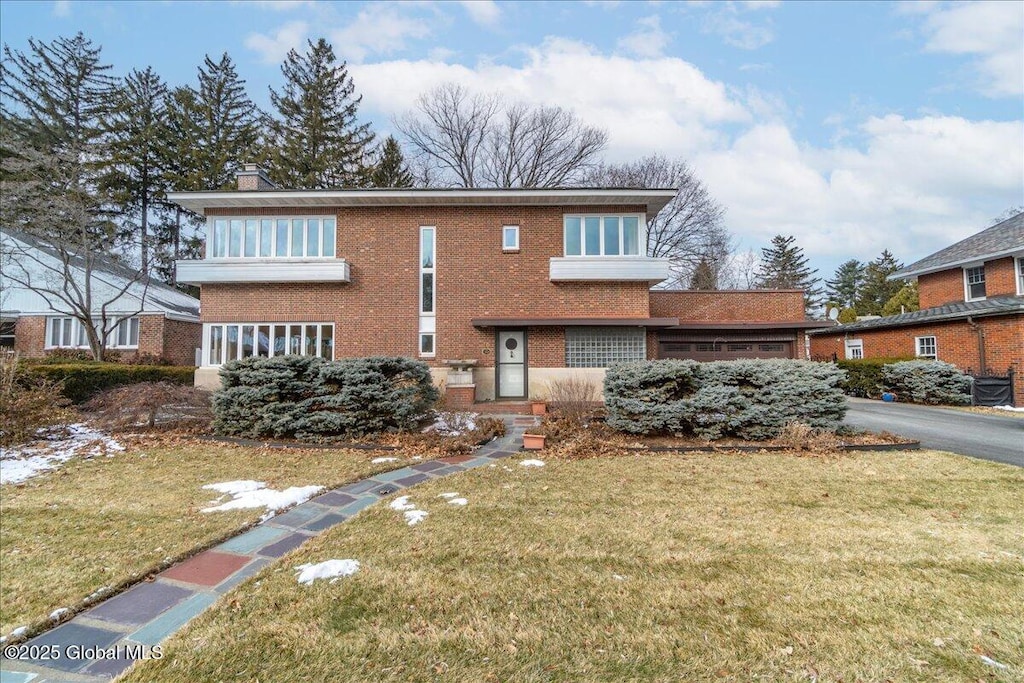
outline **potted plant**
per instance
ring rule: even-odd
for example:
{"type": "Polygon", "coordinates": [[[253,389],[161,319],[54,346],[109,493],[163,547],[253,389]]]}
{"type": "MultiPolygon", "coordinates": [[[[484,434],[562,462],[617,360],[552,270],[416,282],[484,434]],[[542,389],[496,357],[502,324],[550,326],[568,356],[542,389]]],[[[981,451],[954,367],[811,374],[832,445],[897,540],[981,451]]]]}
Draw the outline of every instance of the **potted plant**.
{"type": "Polygon", "coordinates": [[[543,416],[547,414],[547,402],[543,400],[532,400],[531,403],[531,410],[533,415],[538,416],[543,416]]]}
{"type": "Polygon", "coordinates": [[[523,448],[526,450],[542,450],[544,447],[546,436],[541,434],[537,434],[523,433],[523,448]]]}

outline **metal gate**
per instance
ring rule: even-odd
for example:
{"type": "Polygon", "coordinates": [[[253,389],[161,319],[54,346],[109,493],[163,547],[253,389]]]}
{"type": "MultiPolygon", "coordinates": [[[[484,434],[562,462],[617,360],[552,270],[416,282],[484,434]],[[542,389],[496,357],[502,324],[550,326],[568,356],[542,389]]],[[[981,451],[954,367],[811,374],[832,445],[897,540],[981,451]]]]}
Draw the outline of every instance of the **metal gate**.
{"type": "Polygon", "coordinates": [[[986,374],[973,374],[972,393],[972,404],[978,406],[991,406],[1014,405],[1013,381],[1014,371],[1012,367],[1002,376],[991,374],[991,370],[986,374]]]}

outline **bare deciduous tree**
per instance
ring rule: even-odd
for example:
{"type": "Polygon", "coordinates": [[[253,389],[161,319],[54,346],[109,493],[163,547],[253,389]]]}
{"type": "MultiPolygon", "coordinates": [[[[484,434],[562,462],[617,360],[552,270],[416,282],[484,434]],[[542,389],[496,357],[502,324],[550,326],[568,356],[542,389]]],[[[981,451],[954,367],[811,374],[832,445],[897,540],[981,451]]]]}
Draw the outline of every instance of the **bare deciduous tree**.
{"type": "Polygon", "coordinates": [[[685,288],[690,283],[694,271],[703,259],[710,267],[716,280],[721,282],[724,269],[734,249],[733,241],[723,223],[725,209],[713,198],[688,164],[682,159],[673,160],[661,155],[652,155],[630,163],[601,165],[586,177],[586,185],[631,188],[677,188],[678,193],[657,216],[648,218],[647,252],[649,256],[670,258],[672,275],[666,285],[673,288],[685,288]]]}
{"type": "Polygon", "coordinates": [[[440,86],[420,96],[414,109],[395,122],[414,154],[420,179],[439,184],[460,187],[556,187],[578,184],[594,167],[596,158],[606,146],[608,136],[603,130],[584,124],[574,113],[558,107],[532,106],[522,103],[508,103],[499,95],[471,94],[464,86],[449,83],[440,86]]]}

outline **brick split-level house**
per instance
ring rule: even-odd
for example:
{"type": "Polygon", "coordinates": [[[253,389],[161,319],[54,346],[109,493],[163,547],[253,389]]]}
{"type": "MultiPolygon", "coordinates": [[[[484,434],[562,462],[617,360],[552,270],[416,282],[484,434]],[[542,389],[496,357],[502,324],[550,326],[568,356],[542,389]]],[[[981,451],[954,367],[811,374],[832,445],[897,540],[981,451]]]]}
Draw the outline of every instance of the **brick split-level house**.
{"type": "Polygon", "coordinates": [[[1023,212],[922,259],[893,274],[890,279],[917,279],[920,293],[920,311],[842,325],[812,332],[812,355],[844,358],[905,357],[911,356],[944,360],[973,373],[1004,375],[1013,370],[1013,398],[1017,406],[1024,406],[1024,216],[1023,212]]]}
{"type": "MultiPolygon", "coordinates": [[[[73,259],[66,268],[58,253],[45,243],[19,231],[0,229],[0,347],[13,348],[24,358],[41,357],[60,349],[89,350],[85,329],[71,313],[68,304],[42,290],[61,289],[71,273],[71,285],[86,293],[84,267],[73,259]],[[33,288],[25,287],[26,282],[33,284],[33,288]]],[[[177,365],[194,366],[201,335],[198,300],[165,284],[140,277],[126,267],[103,258],[96,258],[91,265],[92,317],[99,322],[105,303],[108,329],[107,346],[123,359],[140,354],[164,358],[177,365]]]]}
{"type": "Polygon", "coordinates": [[[287,191],[275,188],[257,166],[246,165],[236,191],[174,192],[169,199],[206,217],[206,258],[177,263],[178,280],[201,286],[203,334],[202,362],[195,375],[198,386],[218,386],[218,366],[230,359],[296,353],[335,358],[397,354],[424,360],[455,403],[545,397],[551,381],[576,375],[599,385],[611,363],[659,357],[729,358],[743,356],[804,357],[804,330],[817,325],[805,320],[801,292],[683,292],[650,290],[670,276],[668,260],[645,255],[647,218],[659,212],[676,192],[662,189],[394,189],[287,191]]]}

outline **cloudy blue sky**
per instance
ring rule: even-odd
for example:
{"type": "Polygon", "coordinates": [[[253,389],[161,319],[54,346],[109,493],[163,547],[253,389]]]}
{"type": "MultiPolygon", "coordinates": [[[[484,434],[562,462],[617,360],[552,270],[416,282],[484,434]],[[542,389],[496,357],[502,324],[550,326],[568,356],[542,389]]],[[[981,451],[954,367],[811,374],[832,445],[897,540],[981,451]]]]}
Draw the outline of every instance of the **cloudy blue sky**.
{"type": "Polygon", "coordinates": [[[119,73],[151,64],[171,85],[191,83],[204,54],[231,53],[258,104],[267,105],[267,86],[280,83],[279,63],[288,50],[322,35],[348,63],[363,100],[361,116],[383,135],[393,130],[392,118],[408,109],[420,93],[443,81],[458,81],[471,89],[571,108],[586,121],[609,130],[609,160],[626,160],[654,152],[686,158],[728,211],[727,223],[744,248],[760,248],[776,233],[794,234],[826,277],[845,258],[871,259],[886,247],[907,263],[981,229],[1010,207],[1024,205],[1024,3],[686,2],[430,2],[328,3],[315,1],[213,2],[7,2],[0,4],[0,38],[12,48],[23,49],[29,36],[47,40],[81,30],[103,47],[103,55],[119,73]]]}

